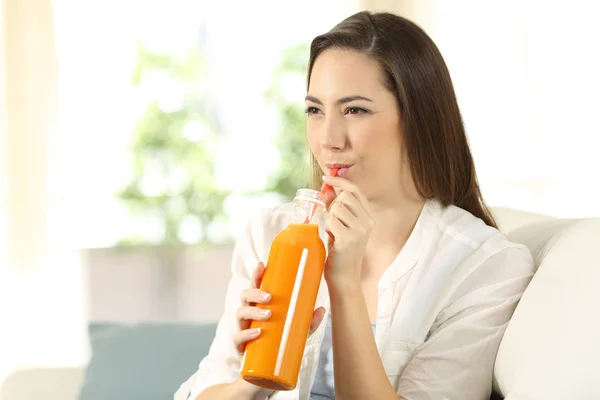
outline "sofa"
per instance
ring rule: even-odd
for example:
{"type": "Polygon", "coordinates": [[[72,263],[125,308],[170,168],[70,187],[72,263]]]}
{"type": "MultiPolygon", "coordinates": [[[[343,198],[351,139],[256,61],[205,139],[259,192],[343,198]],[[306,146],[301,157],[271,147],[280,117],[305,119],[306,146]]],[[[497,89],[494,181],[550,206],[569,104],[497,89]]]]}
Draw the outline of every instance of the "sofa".
{"type": "MultiPolygon", "coordinates": [[[[501,229],[513,241],[528,245],[534,257],[537,271],[515,312],[500,346],[495,366],[494,378],[495,398],[510,400],[600,400],[600,313],[594,308],[600,305],[600,219],[557,219],[541,215],[498,207],[494,211],[501,229]]],[[[93,356],[87,368],[29,368],[16,371],[7,378],[0,388],[0,400],[101,400],[154,400],[171,398],[178,386],[194,371],[198,362],[206,353],[214,335],[215,325],[174,324],[141,324],[137,325],[99,324],[90,324],[90,338],[93,356]]]]}

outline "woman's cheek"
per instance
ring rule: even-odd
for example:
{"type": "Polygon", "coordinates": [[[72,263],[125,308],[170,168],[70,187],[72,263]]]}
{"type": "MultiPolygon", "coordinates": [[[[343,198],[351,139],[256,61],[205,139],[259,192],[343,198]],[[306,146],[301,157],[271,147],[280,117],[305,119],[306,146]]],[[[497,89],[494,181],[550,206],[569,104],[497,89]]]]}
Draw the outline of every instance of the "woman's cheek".
{"type": "Polygon", "coordinates": [[[309,147],[313,154],[317,155],[317,154],[319,147],[318,142],[319,144],[319,140],[317,136],[314,131],[309,128],[311,127],[307,127],[307,139],[309,147]]]}

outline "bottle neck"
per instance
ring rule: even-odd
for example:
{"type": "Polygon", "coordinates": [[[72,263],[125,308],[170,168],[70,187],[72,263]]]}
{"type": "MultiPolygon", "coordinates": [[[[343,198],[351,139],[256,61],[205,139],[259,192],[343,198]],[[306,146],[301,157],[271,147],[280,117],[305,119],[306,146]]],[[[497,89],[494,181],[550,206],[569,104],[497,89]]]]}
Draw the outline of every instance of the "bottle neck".
{"type": "Polygon", "coordinates": [[[325,204],[322,202],[320,193],[312,190],[309,192],[303,192],[299,191],[296,196],[293,203],[293,207],[290,224],[310,224],[319,225],[325,210],[325,204]]]}

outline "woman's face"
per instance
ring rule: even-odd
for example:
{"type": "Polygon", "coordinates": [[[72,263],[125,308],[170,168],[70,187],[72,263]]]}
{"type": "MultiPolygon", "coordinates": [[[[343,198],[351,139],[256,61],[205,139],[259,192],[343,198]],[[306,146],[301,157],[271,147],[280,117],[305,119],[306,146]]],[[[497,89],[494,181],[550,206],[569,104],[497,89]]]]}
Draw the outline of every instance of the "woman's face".
{"type": "Polygon", "coordinates": [[[401,119],[398,105],[395,96],[384,85],[383,75],[379,63],[358,52],[347,50],[329,49],[320,54],[314,64],[306,98],[308,142],[311,150],[325,174],[329,175],[332,168],[340,168],[338,174],[356,184],[369,199],[373,200],[399,191],[401,184],[410,173],[401,138],[401,119]]]}

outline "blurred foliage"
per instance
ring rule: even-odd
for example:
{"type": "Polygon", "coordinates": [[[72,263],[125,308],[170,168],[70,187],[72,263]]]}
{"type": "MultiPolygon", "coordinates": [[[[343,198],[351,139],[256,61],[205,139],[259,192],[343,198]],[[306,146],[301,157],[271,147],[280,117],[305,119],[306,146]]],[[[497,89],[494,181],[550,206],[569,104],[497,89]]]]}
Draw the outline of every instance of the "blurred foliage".
{"type": "MultiPolygon", "coordinates": [[[[139,43],[137,63],[133,76],[133,84],[139,87],[143,86],[145,78],[157,72],[166,73],[176,86],[185,92],[180,106],[166,110],[156,98],[148,103],[143,116],[136,125],[131,150],[134,173],[130,182],[117,196],[128,208],[134,217],[159,222],[164,238],[158,242],[149,240],[145,232],[139,232],[134,236],[120,241],[122,246],[149,244],[165,246],[206,243],[212,239],[206,235],[213,224],[222,224],[229,221],[223,206],[231,191],[218,186],[215,180],[215,151],[221,136],[212,127],[209,93],[205,89],[208,78],[200,49],[193,49],[185,58],[153,53],[139,43]],[[199,229],[197,240],[190,243],[181,232],[192,227],[199,229]],[[195,135],[185,134],[189,131],[196,131],[195,135]]],[[[304,81],[309,48],[304,44],[285,49],[281,62],[274,71],[272,84],[265,94],[265,98],[274,111],[279,123],[274,143],[280,154],[280,167],[269,177],[267,185],[260,193],[277,193],[288,199],[292,199],[297,189],[308,185],[307,153],[303,99],[288,99],[283,92],[283,86],[292,78],[304,81]]]]}
{"type": "Polygon", "coordinates": [[[265,95],[268,102],[275,111],[277,116],[279,129],[275,137],[275,145],[280,155],[280,167],[269,177],[267,190],[284,195],[288,200],[292,199],[298,189],[308,187],[310,179],[309,170],[309,152],[306,140],[305,129],[304,97],[290,99],[285,96],[283,88],[287,82],[305,82],[309,49],[305,43],[287,48],[284,52],[280,63],[274,70],[272,86],[266,91],[265,95]]]}
{"type": "MultiPolygon", "coordinates": [[[[165,110],[156,99],[150,101],[134,132],[131,150],[134,171],[132,180],[117,196],[129,209],[135,217],[149,219],[162,225],[163,235],[160,245],[182,245],[182,230],[191,226],[198,230],[195,234],[199,242],[204,240],[204,234],[214,220],[223,216],[222,203],[230,192],[217,186],[214,177],[214,153],[220,136],[212,130],[207,114],[209,98],[206,89],[206,74],[200,50],[196,48],[183,58],[153,53],[138,43],[138,63],[133,75],[133,85],[140,87],[149,73],[164,72],[170,79],[171,90],[181,90],[182,102],[176,106],[165,110]]],[[[144,244],[148,241],[140,231],[136,236],[122,241],[122,245],[144,244]]]]}

